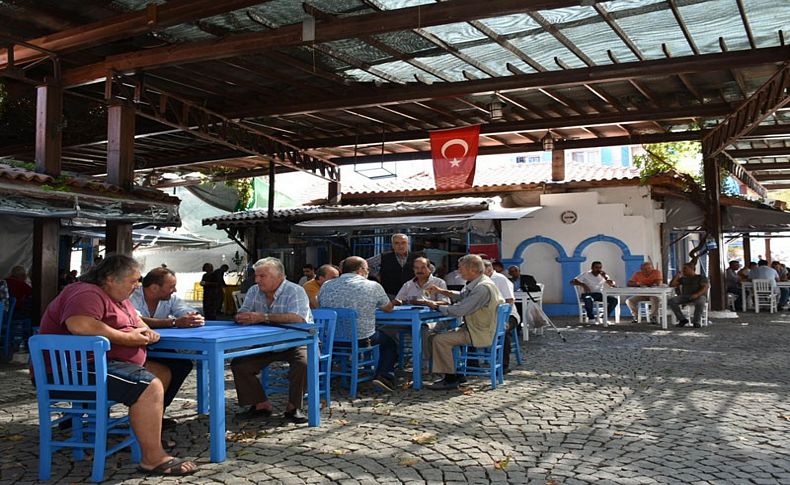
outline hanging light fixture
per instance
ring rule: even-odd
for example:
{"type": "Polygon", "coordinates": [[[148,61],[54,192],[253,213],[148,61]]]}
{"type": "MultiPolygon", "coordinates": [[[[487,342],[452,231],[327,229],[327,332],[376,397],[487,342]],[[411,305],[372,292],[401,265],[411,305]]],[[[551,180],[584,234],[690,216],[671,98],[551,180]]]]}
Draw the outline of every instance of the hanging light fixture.
{"type": "Polygon", "coordinates": [[[546,135],[542,138],[542,147],[544,151],[553,151],[554,147],[554,141],[552,135],[550,131],[547,131],[546,135]]]}
{"type": "Polygon", "coordinates": [[[493,121],[497,121],[503,119],[503,110],[502,112],[503,104],[498,100],[494,100],[489,104],[490,120],[493,121]]]}

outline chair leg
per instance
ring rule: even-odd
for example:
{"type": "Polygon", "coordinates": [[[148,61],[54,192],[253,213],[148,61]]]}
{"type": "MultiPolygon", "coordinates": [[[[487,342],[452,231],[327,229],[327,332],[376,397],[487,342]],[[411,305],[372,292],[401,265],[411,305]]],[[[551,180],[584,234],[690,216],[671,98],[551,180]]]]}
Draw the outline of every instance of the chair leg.
{"type": "Polygon", "coordinates": [[[358,357],[358,350],[353,348],[352,353],[350,360],[351,362],[351,366],[349,370],[350,378],[350,383],[349,396],[352,400],[356,397],[358,384],[358,374],[359,370],[358,357]]]}
{"type": "MultiPolygon", "coordinates": [[[[512,332],[511,337],[511,349],[507,349],[507,351],[511,351],[515,353],[517,365],[522,365],[522,360],[521,351],[518,338],[517,326],[513,326],[515,327],[510,331],[512,332]]],[[[529,331],[526,328],[525,331],[529,331]]]]}
{"type": "Polygon", "coordinates": [[[39,480],[48,480],[51,474],[52,460],[52,448],[51,444],[52,438],[52,424],[50,421],[50,416],[45,406],[39,406],[39,480]]]}
{"type": "Polygon", "coordinates": [[[101,482],[104,478],[107,447],[107,424],[109,409],[104,410],[97,410],[96,416],[94,450],[91,479],[95,482],[101,482]]]}

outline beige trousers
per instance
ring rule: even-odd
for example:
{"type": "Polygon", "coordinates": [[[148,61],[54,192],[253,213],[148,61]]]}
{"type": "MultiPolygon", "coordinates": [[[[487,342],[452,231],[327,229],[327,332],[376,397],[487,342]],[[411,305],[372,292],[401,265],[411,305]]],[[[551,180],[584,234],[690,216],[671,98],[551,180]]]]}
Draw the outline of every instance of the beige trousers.
{"type": "Polygon", "coordinates": [[[455,346],[462,345],[472,345],[472,339],[465,325],[433,336],[432,341],[433,373],[455,374],[456,372],[452,351],[455,346]]]}

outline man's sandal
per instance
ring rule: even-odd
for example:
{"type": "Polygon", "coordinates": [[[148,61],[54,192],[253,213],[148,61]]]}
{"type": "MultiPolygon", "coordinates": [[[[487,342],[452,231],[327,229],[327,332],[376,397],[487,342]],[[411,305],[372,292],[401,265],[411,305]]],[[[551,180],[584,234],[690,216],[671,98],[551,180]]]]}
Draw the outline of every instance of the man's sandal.
{"type": "Polygon", "coordinates": [[[197,471],[197,467],[193,470],[182,470],[181,465],[190,461],[189,459],[183,458],[172,458],[151,469],[146,469],[138,465],[138,471],[142,473],[150,475],[173,476],[178,476],[189,475],[197,471]]]}

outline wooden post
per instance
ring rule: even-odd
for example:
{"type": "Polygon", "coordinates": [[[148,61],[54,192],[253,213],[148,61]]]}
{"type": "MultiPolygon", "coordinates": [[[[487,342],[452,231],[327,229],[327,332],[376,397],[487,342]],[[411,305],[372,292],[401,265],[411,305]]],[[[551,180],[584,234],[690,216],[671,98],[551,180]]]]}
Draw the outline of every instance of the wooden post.
{"type": "Polygon", "coordinates": [[[556,149],[552,151],[552,181],[561,181],[565,180],[565,155],[564,150],[556,150],[556,149]]]}
{"type": "MultiPolygon", "coordinates": [[[[130,107],[123,104],[111,104],[108,109],[108,142],[107,165],[107,182],[129,190],[133,186],[135,115],[134,110],[130,107]]],[[[106,226],[106,236],[105,240],[106,254],[122,254],[131,255],[133,249],[132,240],[132,223],[123,221],[107,221],[106,226]]]]}
{"type": "MultiPolygon", "coordinates": [[[[704,170],[705,196],[708,237],[716,243],[716,249],[711,249],[708,253],[709,279],[711,287],[710,292],[710,302],[712,310],[724,310],[726,306],[726,286],[722,278],[725,273],[724,262],[721,254],[724,249],[724,243],[722,235],[722,227],[720,197],[720,183],[719,164],[715,158],[703,158],[704,170]]],[[[703,153],[707,152],[703,144],[703,153]]]]}
{"type": "MultiPolygon", "coordinates": [[[[59,236],[60,220],[56,218],[34,218],[34,237],[32,277],[33,295],[32,317],[34,322],[39,322],[47,306],[56,296],[58,291],[59,247],[59,236]]],[[[36,130],[35,142],[36,172],[59,177],[61,169],[62,86],[49,84],[37,87],[36,130]]]]}
{"type": "Polygon", "coordinates": [[[275,196],[275,178],[276,172],[275,163],[273,159],[269,163],[269,173],[268,202],[268,221],[269,229],[271,229],[273,225],[275,196]]]}
{"type": "Polygon", "coordinates": [[[771,247],[771,241],[770,237],[765,237],[764,239],[765,255],[765,259],[769,264],[772,262],[771,247]]]}
{"type": "Polygon", "coordinates": [[[744,233],[742,236],[742,240],[744,259],[744,266],[747,268],[752,259],[751,250],[750,237],[748,233],[744,233]]]}

